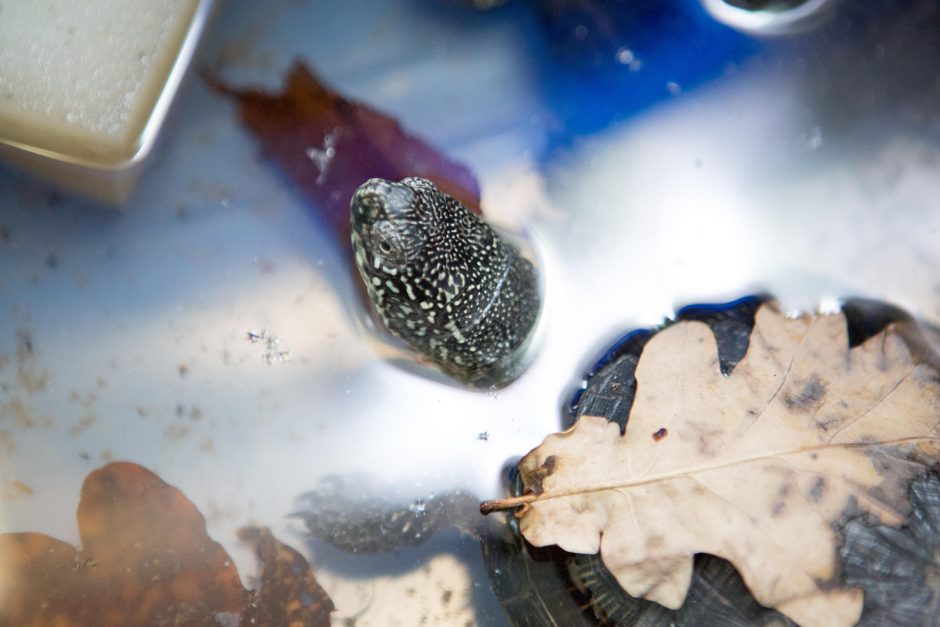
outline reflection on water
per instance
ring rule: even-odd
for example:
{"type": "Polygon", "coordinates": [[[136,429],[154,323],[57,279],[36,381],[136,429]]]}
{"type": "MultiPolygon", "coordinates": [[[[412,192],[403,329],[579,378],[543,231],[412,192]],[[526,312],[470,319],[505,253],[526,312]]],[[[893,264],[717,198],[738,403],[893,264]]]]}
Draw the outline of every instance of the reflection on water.
{"type": "Polygon", "coordinates": [[[393,486],[384,484],[376,477],[347,477],[325,477],[317,489],[301,496],[298,500],[301,510],[297,513],[313,537],[326,542],[345,552],[362,554],[392,552],[404,547],[422,545],[441,528],[454,527],[470,535],[478,535],[482,520],[479,515],[479,498],[472,494],[459,491],[433,493],[408,501],[404,501],[393,486]]]}

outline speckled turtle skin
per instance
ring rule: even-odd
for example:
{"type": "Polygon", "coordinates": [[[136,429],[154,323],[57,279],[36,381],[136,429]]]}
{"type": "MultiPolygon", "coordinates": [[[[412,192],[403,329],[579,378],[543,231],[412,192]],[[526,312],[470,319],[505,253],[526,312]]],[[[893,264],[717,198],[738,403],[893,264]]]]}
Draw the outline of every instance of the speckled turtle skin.
{"type": "Polygon", "coordinates": [[[351,235],[356,264],[365,284],[373,306],[388,330],[456,379],[476,387],[505,384],[519,374],[519,364],[539,315],[541,301],[536,268],[510,244],[502,240],[489,225],[452,197],[440,191],[431,181],[421,178],[407,178],[398,183],[372,178],[357,189],[350,205],[351,235]]]}

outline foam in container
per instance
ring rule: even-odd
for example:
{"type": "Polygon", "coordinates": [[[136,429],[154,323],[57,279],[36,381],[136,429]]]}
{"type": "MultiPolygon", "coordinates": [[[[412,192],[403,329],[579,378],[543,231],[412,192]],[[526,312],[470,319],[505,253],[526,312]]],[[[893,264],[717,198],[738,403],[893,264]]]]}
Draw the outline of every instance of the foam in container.
{"type": "Polygon", "coordinates": [[[0,0],[0,157],[58,185],[104,201],[119,203],[127,199],[154,141],[214,3],[210,0],[0,0]]]}

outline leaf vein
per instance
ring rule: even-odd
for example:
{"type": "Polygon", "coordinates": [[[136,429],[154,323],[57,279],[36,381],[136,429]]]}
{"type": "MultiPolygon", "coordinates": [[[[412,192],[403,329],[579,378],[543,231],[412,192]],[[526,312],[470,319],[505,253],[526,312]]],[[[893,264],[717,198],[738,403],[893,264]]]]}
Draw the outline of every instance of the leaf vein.
{"type": "Polygon", "coordinates": [[[909,379],[916,366],[912,366],[903,377],[899,379],[889,391],[870,407],[854,418],[849,421],[832,434],[827,442],[832,442],[836,437],[846,429],[855,424],[876,409],[895,393],[902,384],[909,379]]]}
{"type": "Polygon", "coordinates": [[[920,442],[932,442],[940,447],[940,436],[914,436],[874,442],[825,443],[790,451],[784,451],[743,458],[712,466],[705,466],[636,481],[622,481],[614,483],[589,486],[579,486],[571,489],[552,491],[547,490],[537,495],[531,494],[526,496],[525,502],[531,504],[546,500],[584,494],[615,490],[618,491],[688,477],[692,477],[698,474],[723,470],[742,465],[775,459],[780,459],[785,456],[794,455],[833,448],[856,448],[860,449],[895,446],[920,442]]]}
{"type": "MultiPolygon", "coordinates": [[[[769,406],[776,400],[789,378],[795,360],[800,351],[810,328],[805,326],[799,342],[792,352],[786,368],[783,373],[779,384],[765,404],[741,433],[740,437],[745,437],[752,426],[758,422],[764,415],[769,406]]],[[[762,332],[758,330],[754,333],[759,336],[762,343],[765,347],[769,345],[762,332]]],[[[769,353],[775,363],[782,366],[774,353],[768,350],[769,353]]]]}

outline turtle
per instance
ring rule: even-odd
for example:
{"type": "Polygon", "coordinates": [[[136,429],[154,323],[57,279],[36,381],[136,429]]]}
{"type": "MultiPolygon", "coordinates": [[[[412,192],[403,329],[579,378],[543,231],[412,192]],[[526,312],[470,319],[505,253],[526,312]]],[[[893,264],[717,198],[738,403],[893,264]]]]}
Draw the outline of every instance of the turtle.
{"type": "MultiPolygon", "coordinates": [[[[502,532],[484,534],[481,544],[493,587],[511,625],[587,625],[788,626],[796,624],[780,612],[759,605],[732,564],[714,555],[696,554],[689,593],[682,607],[674,611],[651,601],[632,597],[624,591],[597,555],[572,554],[554,546],[536,548],[522,537],[516,517],[509,514],[502,532]]],[[[911,507],[905,523],[899,527],[880,524],[866,516],[849,512],[834,527],[841,540],[838,550],[843,584],[863,589],[865,602],[859,625],[936,624],[936,609],[940,604],[940,534],[940,465],[928,468],[912,479],[907,489],[911,507]]],[[[572,393],[562,418],[562,428],[570,428],[581,416],[601,416],[625,430],[637,389],[635,372],[645,346],[656,333],[679,321],[699,321],[709,326],[716,340],[720,371],[727,377],[747,353],[757,310],[773,298],[766,294],[756,294],[725,303],[686,306],[657,328],[632,330],[620,336],[594,361],[572,393]]],[[[940,358],[911,316],[899,308],[876,300],[849,298],[841,303],[850,347],[858,346],[893,324],[904,327],[903,338],[916,361],[928,363],[940,374],[940,358]]],[[[523,477],[512,463],[507,470],[507,490],[515,497],[530,489],[538,477],[523,477]]]]}
{"type": "MultiPolygon", "coordinates": [[[[526,367],[525,355],[541,310],[538,274],[532,262],[469,209],[425,179],[414,177],[395,182],[373,178],[358,188],[350,203],[351,237],[356,264],[375,311],[388,330],[453,377],[472,386],[507,385],[526,367]]],[[[507,531],[494,534],[478,528],[496,592],[513,624],[578,624],[577,616],[600,624],[791,625],[791,619],[756,602],[731,563],[707,554],[696,555],[690,596],[681,608],[673,611],[626,593],[596,555],[571,555],[559,549],[537,549],[525,544],[511,518],[507,531]]],[[[636,391],[635,371],[646,344],[655,335],[676,322],[697,321],[706,324],[715,336],[720,373],[728,377],[747,353],[758,310],[773,298],[765,293],[725,303],[687,306],[657,328],[634,330],[621,336],[588,370],[572,396],[561,425],[567,429],[583,416],[603,417],[625,431],[636,391]]],[[[905,617],[928,615],[940,593],[932,557],[897,549],[916,540],[898,540],[898,532],[848,514],[838,525],[845,584],[861,586],[867,594],[863,621],[874,622],[902,606],[905,617]],[[878,572],[919,573],[908,589],[918,589],[918,598],[911,602],[896,585],[893,589],[878,578],[878,572]]],[[[892,325],[916,330],[913,319],[901,309],[876,301],[849,298],[842,303],[850,349],[892,325]]],[[[910,484],[911,532],[920,540],[936,522],[930,516],[940,515],[940,479],[932,469],[910,484]]],[[[932,363],[940,373],[940,361],[920,334],[904,332],[904,338],[915,360],[932,363]]],[[[523,477],[529,491],[540,477],[523,477]]],[[[523,490],[517,478],[515,492],[523,490]]]]}
{"type": "MultiPolygon", "coordinates": [[[[305,497],[305,512],[300,513],[312,535],[351,553],[387,552],[421,544],[442,528],[454,527],[479,541],[493,590],[509,624],[523,627],[597,625],[790,627],[796,624],[781,612],[759,605],[732,564],[722,558],[702,553],[695,556],[690,591],[683,606],[676,611],[626,593],[597,555],[573,554],[556,547],[534,547],[522,537],[516,517],[509,516],[503,521],[472,517],[473,494],[461,491],[429,495],[427,499],[400,503],[365,495],[369,491],[331,484],[305,497]]],[[[940,472],[930,467],[908,485],[911,508],[906,524],[899,528],[883,525],[860,515],[849,515],[836,526],[842,540],[839,550],[844,583],[865,590],[865,604],[860,625],[929,624],[940,596],[940,534],[940,472]]],[[[659,332],[680,320],[704,322],[715,335],[720,372],[728,376],[747,353],[757,310],[773,298],[762,293],[725,303],[686,306],[657,328],[631,330],[620,337],[594,361],[574,389],[562,417],[562,427],[571,427],[582,415],[603,416],[625,430],[637,388],[635,372],[645,346],[659,332]]],[[[850,298],[842,303],[850,347],[861,344],[890,325],[910,325],[914,320],[898,308],[876,301],[850,298]]],[[[914,359],[932,362],[940,373],[940,361],[922,336],[907,334],[914,359]]],[[[509,493],[517,496],[525,489],[524,479],[511,461],[503,472],[509,493]]]]}
{"type": "Polygon", "coordinates": [[[363,183],[353,195],[350,204],[351,237],[355,263],[366,289],[373,309],[388,331],[457,380],[475,388],[503,387],[524,371],[542,304],[538,271],[532,261],[522,254],[520,248],[453,197],[440,190],[431,180],[410,176],[397,182],[374,178],[363,183]]]}
{"type": "MultiPolygon", "coordinates": [[[[543,301],[537,258],[525,239],[490,226],[480,216],[480,186],[472,170],[401,127],[395,119],[328,87],[303,62],[295,62],[287,74],[282,93],[233,88],[210,73],[205,77],[213,89],[236,99],[243,124],[260,140],[264,150],[313,202],[316,216],[334,235],[346,255],[353,257],[364,284],[359,292],[366,307],[351,302],[351,312],[368,328],[372,322],[382,339],[402,342],[454,379],[473,388],[503,387],[522,374],[533,353],[535,332],[543,301]]],[[[428,370],[418,369],[429,378],[441,379],[428,370]]]]}

